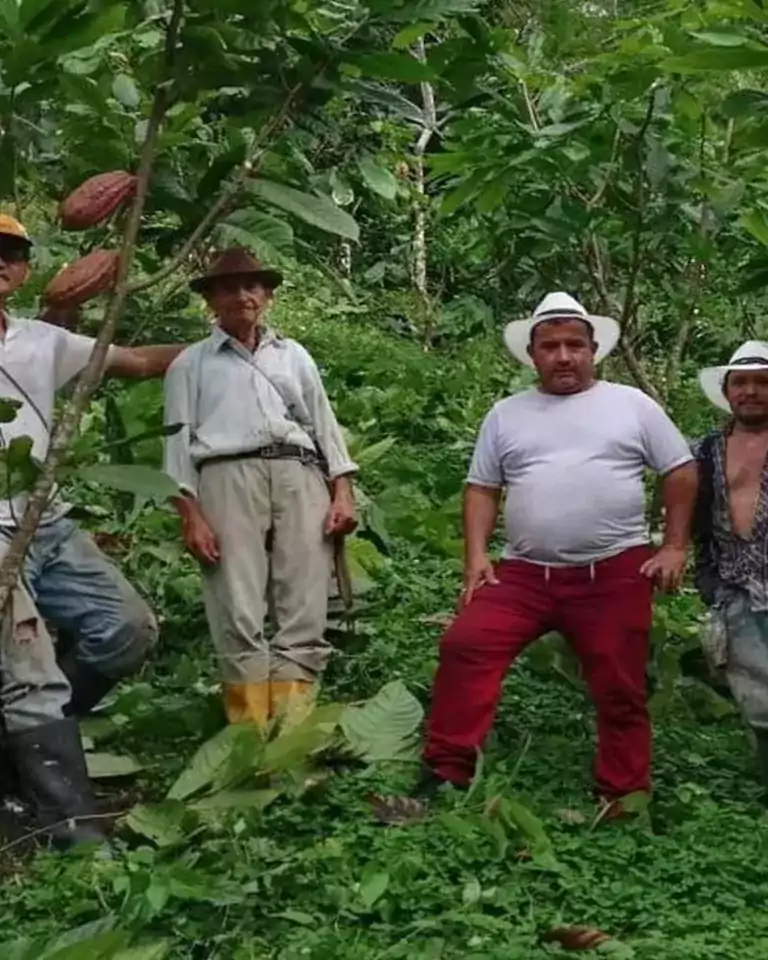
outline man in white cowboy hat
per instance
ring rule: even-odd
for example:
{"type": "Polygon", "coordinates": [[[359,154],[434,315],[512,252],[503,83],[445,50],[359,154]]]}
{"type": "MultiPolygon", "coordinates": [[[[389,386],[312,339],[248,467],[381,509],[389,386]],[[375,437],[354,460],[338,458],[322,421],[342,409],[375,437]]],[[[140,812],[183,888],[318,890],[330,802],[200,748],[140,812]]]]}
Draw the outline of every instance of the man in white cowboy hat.
{"type": "Polygon", "coordinates": [[[595,365],[616,347],[620,331],[614,319],[591,315],[567,293],[548,294],[530,318],[507,325],[504,342],[516,360],[536,368],[539,386],[497,402],[482,424],[468,477],[464,507],[465,563],[461,611],[442,639],[424,757],[426,776],[415,792],[427,795],[443,781],[464,787],[473,775],[476,755],[492,725],[504,675],[519,652],[547,631],[558,630],[567,638],[580,658],[597,709],[598,751],[594,772],[597,794],[619,813],[618,797],[650,787],[651,731],[646,702],[646,668],[654,581],[664,589],[675,589],[683,576],[698,475],[687,443],[659,405],[638,389],[595,379],[595,365]],[[653,553],[645,520],[643,474],[647,466],[662,476],[666,521],[664,544],[653,553]],[[487,547],[497,521],[503,490],[506,494],[506,544],[501,562],[493,565],[487,547]]]}
{"type": "Polygon", "coordinates": [[[696,454],[700,470],[700,488],[694,523],[697,586],[712,615],[714,637],[721,637],[725,643],[713,643],[709,651],[716,666],[724,667],[729,685],[747,723],[755,734],[762,782],[768,787],[768,564],[768,343],[750,340],[737,349],[727,365],[702,370],[699,377],[703,391],[714,405],[731,415],[724,425],[713,430],[697,445],[696,454]]]}

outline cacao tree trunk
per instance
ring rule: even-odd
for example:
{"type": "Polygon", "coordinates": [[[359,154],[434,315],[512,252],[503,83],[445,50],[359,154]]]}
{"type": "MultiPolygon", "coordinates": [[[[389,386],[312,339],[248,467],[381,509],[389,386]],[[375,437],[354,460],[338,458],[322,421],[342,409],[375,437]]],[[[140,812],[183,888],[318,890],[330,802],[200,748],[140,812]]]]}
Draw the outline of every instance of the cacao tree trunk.
{"type": "MultiPolygon", "coordinates": [[[[426,202],[426,181],[424,155],[437,126],[437,122],[434,90],[430,83],[425,82],[420,85],[423,106],[424,124],[414,149],[415,184],[413,250],[413,261],[412,266],[413,282],[419,298],[425,348],[430,345],[434,330],[434,313],[428,291],[428,254],[426,232],[427,207],[426,202]]],[[[415,46],[414,55],[423,63],[427,61],[424,40],[420,37],[415,46]]]]}

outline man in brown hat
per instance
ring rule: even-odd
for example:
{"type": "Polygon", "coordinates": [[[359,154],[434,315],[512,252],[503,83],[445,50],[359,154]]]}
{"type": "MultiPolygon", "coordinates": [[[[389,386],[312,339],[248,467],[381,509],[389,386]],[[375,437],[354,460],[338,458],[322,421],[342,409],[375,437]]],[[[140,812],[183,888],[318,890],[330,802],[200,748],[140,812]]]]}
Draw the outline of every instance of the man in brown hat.
{"type": "Polygon", "coordinates": [[[312,356],[298,342],[280,337],[266,325],[266,313],[283,278],[278,271],[265,268],[242,247],[221,252],[205,275],[192,282],[192,288],[202,294],[218,322],[210,337],[185,350],[169,369],[165,383],[166,423],[185,423],[183,430],[166,439],[165,468],[186,494],[177,501],[185,544],[203,566],[203,588],[208,621],[223,680],[225,713],[230,723],[254,722],[265,728],[270,717],[299,716],[310,704],[331,649],[324,637],[331,570],[332,536],[350,533],[356,525],[351,478],[356,471],[312,356]],[[270,644],[264,637],[267,586],[270,585],[277,630],[270,644]]]}
{"type": "MultiPolygon", "coordinates": [[[[49,503],[27,553],[23,576],[14,591],[0,631],[0,714],[4,736],[0,737],[0,792],[11,780],[39,823],[58,845],[102,839],[99,822],[86,820],[95,813],[76,718],[87,713],[122,678],[136,672],[157,639],[157,623],[147,604],[88,536],[67,515],[69,507],[56,496],[49,503]],[[46,624],[50,622],[73,637],[73,644],[59,658],[46,624]]],[[[48,449],[56,394],[87,365],[95,340],[44,322],[17,318],[6,309],[7,300],[27,281],[32,243],[24,227],[12,217],[0,212],[0,398],[20,404],[12,422],[0,424],[0,447],[6,448],[17,437],[32,439],[32,457],[43,461],[48,449]]],[[[173,358],[184,348],[180,345],[130,348],[113,346],[108,351],[105,373],[133,379],[162,376],[173,358]]],[[[0,557],[4,556],[26,506],[26,493],[12,498],[0,497],[0,557]]]]}

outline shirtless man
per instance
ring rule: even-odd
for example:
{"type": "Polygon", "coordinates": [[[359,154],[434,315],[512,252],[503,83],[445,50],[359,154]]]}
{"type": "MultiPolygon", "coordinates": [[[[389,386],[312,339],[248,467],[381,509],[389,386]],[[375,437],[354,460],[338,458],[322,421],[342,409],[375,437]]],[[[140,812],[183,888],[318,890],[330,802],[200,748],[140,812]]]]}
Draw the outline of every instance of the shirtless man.
{"type": "Polygon", "coordinates": [[[719,655],[718,665],[725,668],[727,680],[743,715],[755,735],[760,772],[764,785],[768,788],[768,563],[768,343],[749,340],[734,353],[728,365],[703,370],[699,377],[704,392],[714,404],[732,415],[728,422],[702,439],[696,453],[702,477],[694,525],[697,588],[726,640],[719,655]]]}

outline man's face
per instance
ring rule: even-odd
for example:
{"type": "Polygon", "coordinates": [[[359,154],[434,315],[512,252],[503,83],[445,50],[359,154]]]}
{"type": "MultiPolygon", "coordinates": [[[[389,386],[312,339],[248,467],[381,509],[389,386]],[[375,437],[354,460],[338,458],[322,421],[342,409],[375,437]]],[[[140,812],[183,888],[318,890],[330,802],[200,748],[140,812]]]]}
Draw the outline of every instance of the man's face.
{"type": "Polygon", "coordinates": [[[0,300],[4,300],[22,286],[26,280],[29,272],[29,248],[24,242],[6,235],[0,235],[0,300]]]}
{"type": "Polygon", "coordinates": [[[222,328],[228,332],[254,326],[258,326],[274,296],[274,291],[266,287],[256,277],[244,276],[222,277],[212,282],[205,293],[206,301],[217,317],[222,328]]]}
{"type": "Polygon", "coordinates": [[[768,426],[768,369],[755,371],[732,371],[728,373],[724,393],[731,407],[732,412],[737,422],[749,427],[768,426]]]}
{"type": "Polygon", "coordinates": [[[529,352],[540,378],[542,389],[551,394],[570,394],[579,392],[590,385],[594,377],[594,359],[596,348],[590,329],[585,322],[578,320],[554,320],[539,323],[532,332],[529,352]]]}

